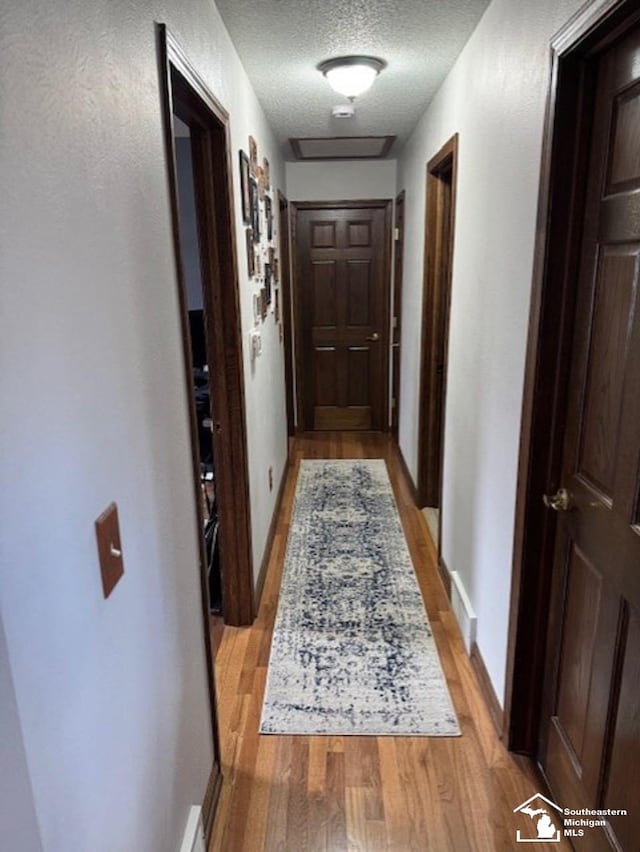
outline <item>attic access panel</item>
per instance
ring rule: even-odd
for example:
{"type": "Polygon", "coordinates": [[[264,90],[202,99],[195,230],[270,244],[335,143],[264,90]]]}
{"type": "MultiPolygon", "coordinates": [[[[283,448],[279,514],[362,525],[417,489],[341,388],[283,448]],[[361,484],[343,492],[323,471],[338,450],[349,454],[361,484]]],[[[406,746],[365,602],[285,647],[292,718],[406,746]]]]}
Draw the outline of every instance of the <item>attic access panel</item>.
{"type": "Polygon", "coordinates": [[[385,158],[396,138],[395,136],[375,136],[357,137],[294,138],[289,139],[294,154],[297,160],[365,159],[385,158]]]}

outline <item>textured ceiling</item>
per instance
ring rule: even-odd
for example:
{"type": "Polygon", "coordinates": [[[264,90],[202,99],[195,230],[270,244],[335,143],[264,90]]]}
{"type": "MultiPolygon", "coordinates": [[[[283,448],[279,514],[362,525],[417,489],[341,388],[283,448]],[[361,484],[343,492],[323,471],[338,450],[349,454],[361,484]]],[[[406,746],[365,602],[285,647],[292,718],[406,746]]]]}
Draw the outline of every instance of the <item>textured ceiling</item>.
{"type": "Polygon", "coordinates": [[[288,137],[351,135],[395,135],[399,137],[388,156],[395,157],[447,73],[488,5],[489,0],[215,0],[273,130],[281,142],[285,159],[294,160],[288,137]],[[315,68],[318,63],[331,57],[352,53],[367,54],[382,57],[388,64],[369,91],[355,101],[356,118],[348,120],[333,119],[331,108],[344,101],[315,68]]]}

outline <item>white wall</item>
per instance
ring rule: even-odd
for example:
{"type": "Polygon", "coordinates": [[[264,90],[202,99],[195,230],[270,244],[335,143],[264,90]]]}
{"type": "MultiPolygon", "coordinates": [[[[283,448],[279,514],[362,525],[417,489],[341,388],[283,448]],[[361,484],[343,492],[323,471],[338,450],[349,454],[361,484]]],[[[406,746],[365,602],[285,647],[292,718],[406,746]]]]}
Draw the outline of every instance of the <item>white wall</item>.
{"type": "Polygon", "coordinates": [[[425,200],[425,164],[456,131],[460,136],[445,442],[442,551],[448,568],[459,572],[478,617],[477,642],[497,694],[502,699],[504,687],[519,433],[545,96],[548,83],[550,38],[581,4],[583,0],[494,0],[401,154],[398,165],[398,190],[406,189],[400,444],[414,478],[417,473],[419,366],[425,200]]]}
{"type": "Polygon", "coordinates": [[[290,201],[318,201],[372,199],[394,198],[396,194],[396,160],[363,160],[365,161],[313,162],[286,162],[286,176],[287,196],[290,201]]]}
{"type": "Polygon", "coordinates": [[[7,651],[3,626],[0,620],[0,825],[3,848],[25,852],[42,852],[26,758],[7,651]]]}
{"type": "MultiPolygon", "coordinates": [[[[190,471],[190,453],[159,91],[154,20],[166,21],[213,92],[230,111],[235,188],[238,184],[237,150],[251,132],[270,161],[274,185],[284,186],[284,170],[268,127],[211,0],[130,3],[125,0],[27,0],[5,6],[0,17],[0,78],[2,82],[0,265],[2,460],[0,606],[43,852],[166,852],[177,849],[190,804],[202,800],[212,760],[197,562],[197,537],[190,471]],[[118,501],[126,574],[107,602],[102,599],[93,521],[111,500],[118,501]]],[[[276,482],[285,463],[286,439],[282,353],[272,317],[265,322],[263,353],[253,373],[245,351],[254,558],[259,565],[276,495],[268,492],[267,469],[273,463],[276,482]]],[[[246,280],[243,229],[237,212],[242,317],[245,332],[252,323],[251,289],[246,280]]]]}

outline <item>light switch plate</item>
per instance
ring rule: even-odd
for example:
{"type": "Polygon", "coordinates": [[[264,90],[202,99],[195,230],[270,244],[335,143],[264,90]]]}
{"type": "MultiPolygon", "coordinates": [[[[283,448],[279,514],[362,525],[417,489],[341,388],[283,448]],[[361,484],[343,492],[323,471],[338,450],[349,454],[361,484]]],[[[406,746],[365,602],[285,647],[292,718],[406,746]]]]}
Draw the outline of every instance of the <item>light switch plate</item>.
{"type": "Polygon", "coordinates": [[[111,503],[107,508],[98,518],[95,523],[104,598],[107,599],[124,573],[124,569],[120,536],[117,507],[116,503],[111,503]]]}

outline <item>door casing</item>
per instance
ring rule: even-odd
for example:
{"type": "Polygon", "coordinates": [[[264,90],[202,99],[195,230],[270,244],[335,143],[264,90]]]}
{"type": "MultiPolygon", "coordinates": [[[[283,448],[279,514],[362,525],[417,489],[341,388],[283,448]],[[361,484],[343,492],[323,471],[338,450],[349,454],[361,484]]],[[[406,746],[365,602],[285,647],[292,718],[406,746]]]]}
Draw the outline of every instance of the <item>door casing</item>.
{"type": "Polygon", "coordinates": [[[447,379],[447,358],[454,241],[458,153],[458,134],[454,134],[426,165],[426,201],[421,365],[420,378],[418,478],[418,499],[420,507],[433,506],[442,509],[442,478],[447,379]],[[444,358],[442,373],[437,372],[439,358],[444,358]],[[448,208],[443,205],[443,193],[447,194],[448,208]],[[440,411],[437,403],[440,395],[440,411]]]}
{"type": "Polygon", "coordinates": [[[400,379],[401,375],[402,301],[403,267],[404,259],[404,232],[405,190],[402,190],[395,199],[394,259],[393,303],[391,337],[391,416],[390,431],[397,444],[399,440],[400,379]]]}
{"type": "Polygon", "coordinates": [[[507,664],[502,737],[511,750],[535,756],[541,721],[540,709],[546,658],[547,618],[555,537],[556,516],[544,508],[541,495],[557,491],[560,476],[569,371],[568,356],[572,337],[585,184],[593,90],[592,56],[640,19],[637,0],[603,0],[578,11],[551,41],[551,70],[545,119],[523,401],[516,505],[507,664]]]}
{"type": "Polygon", "coordinates": [[[295,430],[293,347],[292,336],[291,289],[290,221],[289,216],[289,202],[279,190],[277,194],[279,213],[279,236],[280,262],[281,318],[283,333],[283,342],[285,365],[285,379],[287,430],[288,436],[293,437],[295,430]]]}
{"type": "Polygon", "coordinates": [[[200,481],[197,423],[189,389],[192,382],[190,336],[180,237],[178,188],[173,121],[174,112],[192,129],[192,150],[208,354],[211,373],[212,412],[214,416],[213,448],[223,561],[223,605],[225,622],[236,625],[251,624],[254,613],[243,373],[231,162],[230,157],[229,116],[191,65],[180,46],[164,24],[157,24],[157,38],[163,122],[185,376],[185,397],[189,414],[196,528],[194,532],[198,542],[204,644],[215,759],[202,805],[206,832],[209,838],[222,779],[212,647],[210,631],[207,565],[203,534],[204,522],[200,481]]]}

